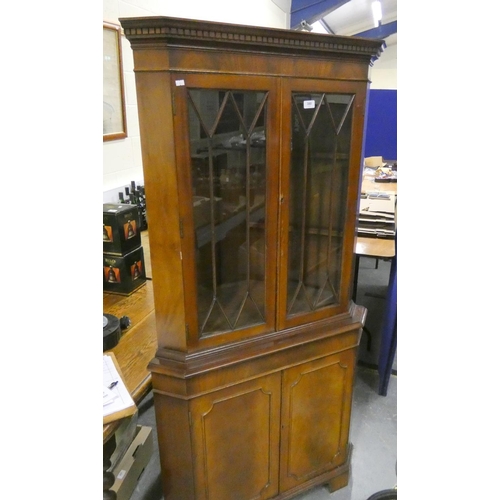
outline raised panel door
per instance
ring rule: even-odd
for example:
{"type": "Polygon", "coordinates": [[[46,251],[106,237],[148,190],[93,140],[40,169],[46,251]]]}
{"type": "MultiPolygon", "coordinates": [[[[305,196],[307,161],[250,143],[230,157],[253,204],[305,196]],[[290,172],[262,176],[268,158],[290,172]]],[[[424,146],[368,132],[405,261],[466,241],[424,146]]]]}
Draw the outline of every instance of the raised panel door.
{"type": "Polygon", "coordinates": [[[348,433],[351,405],[354,352],[350,350],[339,354],[332,355],[299,365],[284,371],[283,376],[280,487],[283,492],[296,487],[313,478],[326,473],[343,464],[347,458],[348,433]]]}
{"type": "Polygon", "coordinates": [[[280,373],[275,373],[197,398],[191,403],[193,448],[195,460],[196,500],[264,500],[277,495],[278,491],[280,409],[280,373]]]}

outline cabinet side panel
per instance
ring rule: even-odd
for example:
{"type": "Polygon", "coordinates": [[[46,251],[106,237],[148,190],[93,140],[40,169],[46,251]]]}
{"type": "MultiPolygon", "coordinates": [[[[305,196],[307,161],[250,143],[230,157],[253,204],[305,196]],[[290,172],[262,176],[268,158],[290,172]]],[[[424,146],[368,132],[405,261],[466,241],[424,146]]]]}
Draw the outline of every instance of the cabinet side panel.
{"type": "Polygon", "coordinates": [[[192,456],[190,435],[188,402],[155,393],[154,398],[160,456],[163,491],[165,500],[195,500],[192,456]]]}
{"type": "Polygon", "coordinates": [[[286,370],[284,374],[283,391],[283,407],[282,414],[283,422],[281,480],[281,489],[287,490],[343,464],[346,458],[351,402],[351,387],[353,372],[353,356],[343,353],[339,355],[333,355],[286,370]]]}
{"type": "Polygon", "coordinates": [[[278,492],[278,457],[277,453],[279,437],[280,374],[274,374],[202,397],[193,402],[194,452],[196,457],[197,499],[212,500],[252,500],[273,498],[278,492]]]}
{"type": "Polygon", "coordinates": [[[157,324],[158,346],[184,350],[186,342],[185,337],[184,304],[178,202],[175,155],[169,75],[165,72],[136,72],[137,94],[145,189],[148,202],[148,228],[150,241],[151,261],[154,287],[156,320],[157,324]]]}

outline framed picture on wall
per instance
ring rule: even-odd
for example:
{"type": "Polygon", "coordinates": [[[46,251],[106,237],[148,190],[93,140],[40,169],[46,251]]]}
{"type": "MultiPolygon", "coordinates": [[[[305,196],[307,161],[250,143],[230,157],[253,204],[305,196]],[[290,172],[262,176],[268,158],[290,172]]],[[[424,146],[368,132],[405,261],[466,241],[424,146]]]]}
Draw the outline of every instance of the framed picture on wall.
{"type": "Polygon", "coordinates": [[[121,26],[103,22],[103,141],[108,141],[126,138],[127,134],[125,106],[122,62],[121,41],[121,26]]]}

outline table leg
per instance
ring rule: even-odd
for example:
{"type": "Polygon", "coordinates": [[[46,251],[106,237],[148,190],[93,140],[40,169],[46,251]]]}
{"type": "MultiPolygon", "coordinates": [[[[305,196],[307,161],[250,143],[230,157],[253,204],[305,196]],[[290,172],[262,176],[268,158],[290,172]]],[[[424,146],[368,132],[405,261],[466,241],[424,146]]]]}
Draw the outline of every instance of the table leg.
{"type": "Polygon", "coordinates": [[[359,266],[360,256],[356,254],[355,255],[355,262],[354,271],[353,288],[352,299],[354,302],[356,301],[357,289],[359,270],[359,266]]]}
{"type": "Polygon", "coordinates": [[[379,381],[379,395],[386,396],[396,350],[397,340],[397,257],[395,256],[392,261],[391,265],[386,305],[381,331],[381,338],[380,351],[378,363],[379,381]]]}

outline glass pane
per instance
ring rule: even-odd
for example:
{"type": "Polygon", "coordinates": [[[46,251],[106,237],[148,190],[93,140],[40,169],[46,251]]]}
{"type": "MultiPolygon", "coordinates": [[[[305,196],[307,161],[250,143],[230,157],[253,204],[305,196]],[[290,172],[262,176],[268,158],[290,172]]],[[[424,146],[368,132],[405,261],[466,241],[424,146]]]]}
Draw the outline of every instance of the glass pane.
{"type": "Polygon", "coordinates": [[[311,93],[292,93],[292,141],[290,181],[290,216],[288,254],[288,280],[287,315],[291,315],[309,312],[338,303],[342,262],[341,261],[347,190],[353,95],[311,93]]]}
{"type": "Polygon", "coordinates": [[[201,336],[235,330],[263,323],[265,316],[265,257],[266,133],[265,129],[267,92],[225,90],[190,89],[189,94],[189,119],[196,253],[196,265],[199,332],[201,336]]]}

